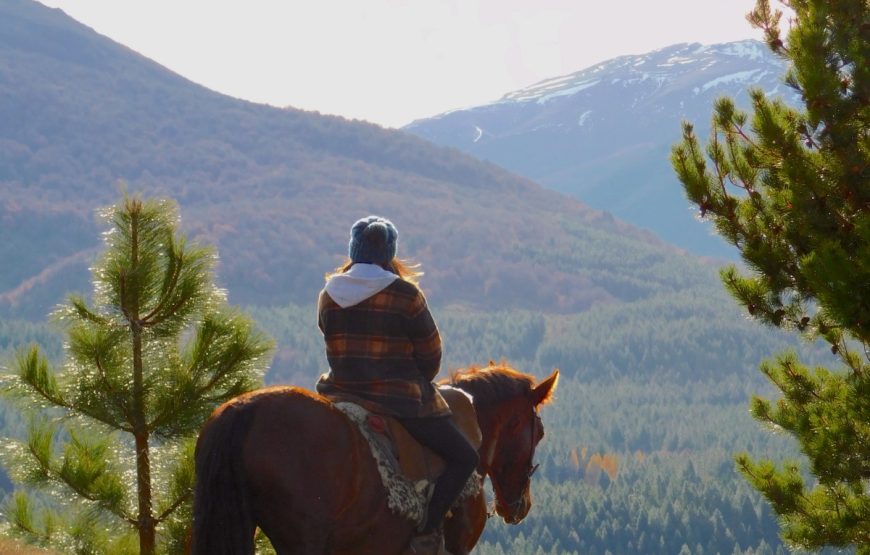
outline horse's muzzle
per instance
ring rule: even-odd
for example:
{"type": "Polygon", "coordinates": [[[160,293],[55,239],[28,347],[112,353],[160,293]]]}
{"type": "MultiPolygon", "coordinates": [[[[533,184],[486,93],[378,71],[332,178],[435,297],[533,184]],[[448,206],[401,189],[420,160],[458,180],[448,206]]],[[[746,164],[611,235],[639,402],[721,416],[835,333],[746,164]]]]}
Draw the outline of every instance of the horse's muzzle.
{"type": "Polygon", "coordinates": [[[507,524],[516,525],[520,523],[527,515],[531,507],[530,495],[524,494],[514,502],[506,506],[498,507],[498,513],[507,524]]]}

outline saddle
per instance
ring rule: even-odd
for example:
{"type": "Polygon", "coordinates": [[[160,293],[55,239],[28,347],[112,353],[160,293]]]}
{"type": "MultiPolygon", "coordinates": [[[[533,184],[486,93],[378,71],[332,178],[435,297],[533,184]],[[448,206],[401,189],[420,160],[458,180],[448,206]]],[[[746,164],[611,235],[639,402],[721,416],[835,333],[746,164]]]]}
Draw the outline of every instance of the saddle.
{"type": "MultiPolygon", "coordinates": [[[[445,470],[445,463],[438,455],[420,444],[411,436],[397,419],[382,415],[370,414],[367,423],[373,432],[386,435],[390,439],[393,451],[402,474],[412,482],[423,480],[434,482],[445,470]]],[[[475,450],[479,449],[482,442],[482,435],[478,425],[476,413],[469,396],[461,390],[448,386],[438,386],[439,391],[451,410],[453,423],[475,450]]]]}
{"type": "MultiPolygon", "coordinates": [[[[417,442],[405,429],[397,419],[389,416],[373,413],[358,405],[348,401],[336,399],[334,405],[359,426],[360,430],[369,443],[384,485],[388,493],[388,506],[397,513],[417,522],[422,520],[436,480],[447,468],[443,459],[417,442]]],[[[438,386],[439,391],[451,409],[453,423],[476,451],[482,443],[482,435],[477,422],[477,416],[469,396],[461,390],[448,386],[438,386]]],[[[481,478],[475,471],[459,498],[463,499],[479,492],[482,485],[481,478]]]]}

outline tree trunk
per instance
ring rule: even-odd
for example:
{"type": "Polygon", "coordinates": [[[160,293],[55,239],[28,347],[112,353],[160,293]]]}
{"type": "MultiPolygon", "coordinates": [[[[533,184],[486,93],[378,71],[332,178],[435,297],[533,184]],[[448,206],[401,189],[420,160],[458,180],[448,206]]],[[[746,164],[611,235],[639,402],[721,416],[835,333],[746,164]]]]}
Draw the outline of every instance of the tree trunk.
{"type": "MultiPolygon", "coordinates": [[[[149,443],[149,434],[145,414],[144,384],[142,352],[142,328],[140,320],[140,305],[139,292],[134,286],[129,299],[128,316],[133,338],[133,424],[136,454],[138,505],[138,520],[137,525],[140,543],[140,555],[153,555],[155,551],[156,536],[155,532],[156,524],[153,514],[149,443]]],[[[138,212],[135,208],[131,212],[131,273],[137,272],[139,248],[138,241],[138,212]]]]}
{"type": "Polygon", "coordinates": [[[135,436],[137,460],[138,506],[139,511],[137,524],[139,535],[140,555],[153,555],[155,551],[156,533],[156,524],[152,511],[152,501],[151,480],[148,438],[147,434],[135,436]]]}
{"type": "Polygon", "coordinates": [[[144,396],[142,358],[141,329],[134,329],[133,344],[134,384],[134,424],[137,476],[138,504],[138,527],[140,543],[140,555],[152,555],[155,551],[155,523],[152,510],[152,490],[150,466],[149,435],[144,413],[144,396]]]}

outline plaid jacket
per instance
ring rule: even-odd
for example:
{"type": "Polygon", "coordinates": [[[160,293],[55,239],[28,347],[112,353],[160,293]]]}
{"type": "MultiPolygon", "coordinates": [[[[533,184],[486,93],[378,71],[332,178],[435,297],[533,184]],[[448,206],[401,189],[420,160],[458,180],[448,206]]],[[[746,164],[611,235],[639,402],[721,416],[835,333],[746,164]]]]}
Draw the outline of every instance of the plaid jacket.
{"type": "Polygon", "coordinates": [[[391,285],[358,304],[342,309],[324,290],[320,294],[318,305],[318,325],[324,335],[330,372],[321,376],[316,386],[317,392],[332,399],[354,401],[375,412],[403,418],[438,416],[451,414],[447,404],[431,383],[439,371],[441,356],[441,338],[423,295],[415,285],[397,278],[391,285]]]}

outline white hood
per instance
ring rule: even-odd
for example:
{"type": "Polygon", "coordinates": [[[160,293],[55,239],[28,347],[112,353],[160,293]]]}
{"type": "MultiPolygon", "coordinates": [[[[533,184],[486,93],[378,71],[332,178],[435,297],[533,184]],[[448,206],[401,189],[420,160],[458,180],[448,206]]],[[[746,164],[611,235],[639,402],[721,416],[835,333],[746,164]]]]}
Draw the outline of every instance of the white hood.
{"type": "Polygon", "coordinates": [[[330,297],[342,308],[353,306],[369,298],[387,287],[394,281],[399,278],[399,276],[382,268],[378,265],[362,263],[355,263],[348,272],[332,276],[327,282],[325,290],[330,297]]]}

